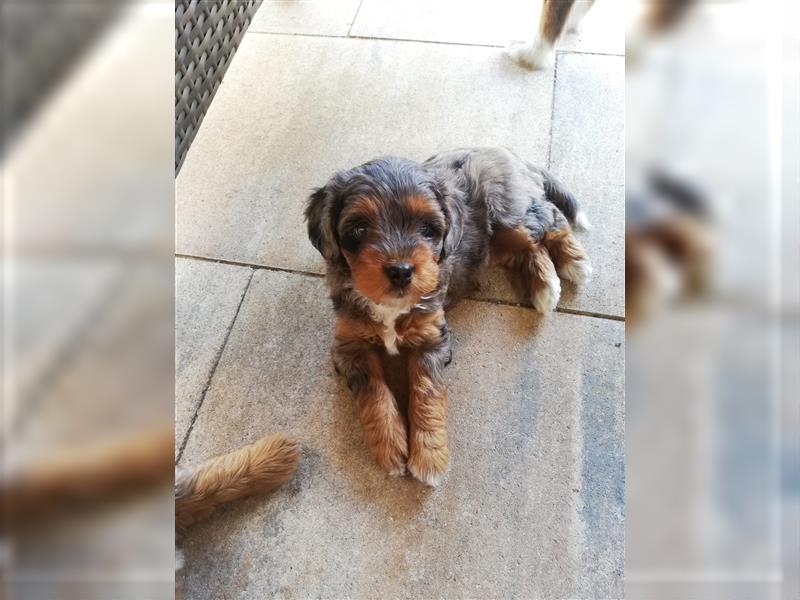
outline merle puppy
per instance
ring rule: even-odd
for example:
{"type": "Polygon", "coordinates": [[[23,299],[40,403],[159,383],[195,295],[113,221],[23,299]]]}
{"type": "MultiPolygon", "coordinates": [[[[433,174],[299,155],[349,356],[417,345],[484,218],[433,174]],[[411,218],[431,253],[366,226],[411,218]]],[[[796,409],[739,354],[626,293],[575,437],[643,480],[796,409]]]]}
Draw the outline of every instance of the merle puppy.
{"type": "Polygon", "coordinates": [[[309,239],[326,260],[328,283],[336,315],[335,340],[332,348],[334,364],[356,397],[369,446],[380,466],[391,474],[403,474],[407,468],[414,477],[430,485],[438,485],[449,464],[445,420],[446,389],[442,371],[451,358],[450,338],[444,310],[475,285],[478,275],[491,261],[518,272],[535,308],[542,313],[554,310],[560,296],[560,277],[580,284],[592,273],[584,250],[570,226],[589,227],[574,198],[547,172],[504,148],[473,148],[437,154],[421,164],[396,157],[381,158],[337,174],[310,196],[306,210],[309,239]],[[408,351],[409,402],[408,427],[384,378],[380,351],[397,354],[400,348],[408,351]]]}

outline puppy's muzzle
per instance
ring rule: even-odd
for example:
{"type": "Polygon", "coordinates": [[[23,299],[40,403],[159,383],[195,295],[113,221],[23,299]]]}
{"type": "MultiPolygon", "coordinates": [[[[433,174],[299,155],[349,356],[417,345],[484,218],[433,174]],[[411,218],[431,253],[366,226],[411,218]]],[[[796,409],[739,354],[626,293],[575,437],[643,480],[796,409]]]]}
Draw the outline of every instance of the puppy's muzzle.
{"type": "Polygon", "coordinates": [[[406,288],[412,280],[414,268],[411,264],[403,262],[396,263],[393,263],[385,267],[386,276],[390,282],[395,288],[402,289],[406,288]]]}

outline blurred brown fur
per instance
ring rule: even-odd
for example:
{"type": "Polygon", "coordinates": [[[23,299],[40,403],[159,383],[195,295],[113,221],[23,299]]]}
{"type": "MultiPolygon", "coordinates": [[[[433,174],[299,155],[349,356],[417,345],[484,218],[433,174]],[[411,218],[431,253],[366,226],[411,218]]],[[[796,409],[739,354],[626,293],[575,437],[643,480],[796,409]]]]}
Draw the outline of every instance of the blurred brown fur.
{"type": "Polygon", "coordinates": [[[118,439],[94,444],[83,448],[53,452],[47,458],[27,465],[16,474],[6,477],[0,485],[0,502],[5,526],[21,526],[46,518],[55,518],[77,510],[85,509],[167,481],[172,475],[174,467],[174,432],[171,426],[127,435],[118,439]]]}
{"type": "Polygon", "coordinates": [[[649,32],[653,34],[657,34],[669,30],[681,20],[685,15],[687,11],[695,2],[695,0],[652,0],[645,5],[644,21],[649,32]]]}
{"type": "Polygon", "coordinates": [[[710,201],[704,192],[684,179],[663,173],[652,172],[647,179],[645,187],[640,190],[629,189],[626,198],[625,272],[626,276],[626,318],[630,324],[636,324],[642,319],[655,313],[658,308],[676,299],[697,297],[708,293],[712,285],[715,252],[714,241],[714,219],[710,209],[710,201]]]}

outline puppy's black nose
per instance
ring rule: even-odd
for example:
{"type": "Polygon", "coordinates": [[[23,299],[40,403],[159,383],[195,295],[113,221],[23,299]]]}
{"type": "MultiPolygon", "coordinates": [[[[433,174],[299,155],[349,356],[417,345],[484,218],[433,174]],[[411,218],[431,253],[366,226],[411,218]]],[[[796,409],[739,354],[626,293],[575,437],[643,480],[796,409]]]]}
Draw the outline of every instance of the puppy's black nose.
{"type": "Polygon", "coordinates": [[[397,263],[387,266],[385,270],[388,278],[393,285],[400,288],[404,288],[410,283],[413,273],[413,266],[407,263],[397,263]]]}

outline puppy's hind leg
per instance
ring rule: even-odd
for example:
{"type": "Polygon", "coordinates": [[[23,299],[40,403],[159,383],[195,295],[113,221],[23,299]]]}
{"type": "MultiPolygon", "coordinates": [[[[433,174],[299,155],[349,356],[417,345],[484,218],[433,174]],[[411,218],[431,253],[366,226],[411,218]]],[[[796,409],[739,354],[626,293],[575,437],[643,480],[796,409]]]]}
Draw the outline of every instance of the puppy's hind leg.
{"type": "Polygon", "coordinates": [[[592,274],[593,270],[583,246],[568,227],[546,233],[543,242],[547,248],[556,266],[558,274],[561,278],[576,284],[582,284],[588,281],[592,274]]]}
{"type": "Polygon", "coordinates": [[[523,226],[515,228],[496,231],[492,240],[492,256],[494,262],[514,271],[520,275],[534,307],[537,311],[543,314],[554,310],[560,298],[561,286],[554,264],[545,245],[532,239],[530,232],[523,226]]]}

